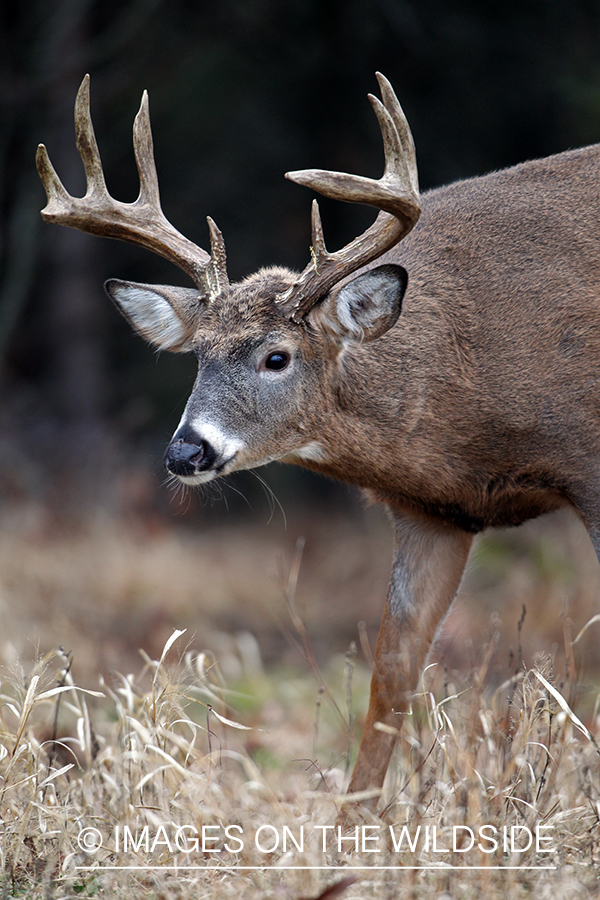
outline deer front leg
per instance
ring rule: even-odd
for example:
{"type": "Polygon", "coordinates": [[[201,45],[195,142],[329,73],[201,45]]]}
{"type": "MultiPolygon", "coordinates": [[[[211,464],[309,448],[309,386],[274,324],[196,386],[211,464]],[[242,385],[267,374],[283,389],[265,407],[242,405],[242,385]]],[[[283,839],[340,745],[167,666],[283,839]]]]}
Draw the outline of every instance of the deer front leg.
{"type": "Polygon", "coordinates": [[[352,793],[382,787],[396,739],[395,733],[377,729],[378,722],[398,730],[402,724],[402,714],[408,709],[411,694],[415,689],[439,625],[449,609],[459,587],[472,541],[473,535],[443,521],[392,510],[392,518],[395,529],[395,553],[389,590],[378,637],[366,724],[348,791],[352,793]]]}

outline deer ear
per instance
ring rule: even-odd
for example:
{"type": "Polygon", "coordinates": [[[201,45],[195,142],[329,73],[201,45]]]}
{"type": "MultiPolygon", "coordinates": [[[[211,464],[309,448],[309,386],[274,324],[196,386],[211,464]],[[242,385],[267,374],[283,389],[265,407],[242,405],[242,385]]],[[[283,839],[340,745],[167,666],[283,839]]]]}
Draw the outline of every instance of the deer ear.
{"type": "Polygon", "coordinates": [[[401,266],[389,264],[372,269],[339,288],[332,290],[328,298],[320,306],[315,308],[313,316],[314,324],[319,324],[328,331],[333,332],[337,339],[365,342],[378,338],[390,329],[395,323],[400,313],[402,301],[408,281],[407,273],[401,266]]]}
{"type": "Polygon", "coordinates": [[[198,316],[201,309],[201,297],[196,289],[159,285],[149,285],[110,279],[105,284],[105,289],[137,333],[158,348],[175,352],[186,352],[191,350],[191,340],[195,332],[198,316]]]}

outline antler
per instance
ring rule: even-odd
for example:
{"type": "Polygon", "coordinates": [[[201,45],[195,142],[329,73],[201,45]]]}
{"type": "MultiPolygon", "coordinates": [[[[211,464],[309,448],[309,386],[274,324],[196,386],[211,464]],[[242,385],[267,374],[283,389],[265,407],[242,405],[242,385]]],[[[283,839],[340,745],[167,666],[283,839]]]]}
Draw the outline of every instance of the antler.
{"type": "Polygon", "coordinates": [[[314,199],[312,207],[312,232],[311,261],[291,287],[276,299],[295,322],[299,322],[338,281],[387,252],[411,230],[418,220],[421,211],[414,143],[407,121],[389,81],[380,73],[376,73],[383,101],[370,94],[369,98],[377,115],[384,143],[385,167],[383,176],[378,180],[342,173],[315,169],[295,171],[286,174],[286,178],[310,188],[332,199],[361,203],[378,207],[380,211],[374,223],[365,232],[339,251],[331,254],[326,250],[318,204],[314,199]]]}
{"type": "Polygon", "coordinates": [[[74,198],[67,192],[55,171],[44,145],[40,143],[36,156],[36,164],[47,195],[47,205],[42,212],[43,220],[72,227],[87,233],[115,238],[143,246],[171,261],[190,276],[207,300],[213,299],[228,287],[225,246],[221,233],[212,219],[208,217],[211,245],[211,254],[191,242],[169,223],[161,209],[149,114],[148,95],[145,90],[133,129],[134,150],[140,181],[140,191],[136,202],[126,203],[113,199],[108,192],[90,114],[89,91],[89,75],[85,75],[78,92],[75,105],[75,123],[77,147],[85,168],[87,188],[84,198],[74,198]]]}

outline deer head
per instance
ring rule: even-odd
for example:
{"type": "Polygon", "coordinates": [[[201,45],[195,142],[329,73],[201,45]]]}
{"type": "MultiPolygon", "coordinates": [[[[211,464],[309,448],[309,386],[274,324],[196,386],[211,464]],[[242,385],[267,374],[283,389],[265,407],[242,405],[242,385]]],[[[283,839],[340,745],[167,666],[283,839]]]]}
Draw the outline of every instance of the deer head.
{"type": "Polygon", "coordinates": [[[88,188],[83,199],[70,196],[55,172],[44,146],[40,144],[35,161],[49,200],[42,214],[44,220],[141,245],[178,265],[196,286],[187,288],[109,280],[105,288],[135,329],[154,346],[175,352],[195,352],[199,362],[198,377],[179,426],[164,458],[169,471],[189,483],[200,483],[237,469],[254,467],[278,458],[293,462],[331,462],[332,451],[323,448],[322,415],[335,404],[331,389],[343,350],[349,343],[373,341],[390,329],[398,317],[407,281],[406,271],[392,264],[371,268],[350,281],[349,275],[371,264],[398,243],[418,221],[420,209],[414,145],[408,124],[389,82],[378,73],[382,101],[369,95],[383,135],[385,171],[379,180],[329,171],[305,170],[288,173],[286,177],[331,198],[375,206],[379,211],[375,223],[341,250],[331,253],[326,249],[317,201],[313,201],[311,260],[300,275],[283,268],[264,269],[235,285],[228,282],[224,238],[209,217],[210,254],[184,237],[165,218],[160,203],[146,91],[134,124],[134,151],[140,179],[140,194],[134,203],[117,202],[108,193],[90,115],[88,75],[82,82],[74,108],[77,145],[85,170],[88,188]]]}

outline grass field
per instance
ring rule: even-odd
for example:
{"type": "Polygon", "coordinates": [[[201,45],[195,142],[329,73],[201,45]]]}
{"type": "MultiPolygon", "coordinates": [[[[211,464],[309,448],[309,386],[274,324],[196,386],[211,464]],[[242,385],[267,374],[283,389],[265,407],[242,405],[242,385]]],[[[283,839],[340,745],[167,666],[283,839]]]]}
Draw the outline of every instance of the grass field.
{"type": "Polygon", "coordinates": [[[369,660],[389,567],[390,541],[386,523],[376,510],[316,522],[291,515],[288,527],[253,522],[194,532],[98,517],[72,527],[49,521],[43,510],[6,510],[0,560],[0,729],[0,817],[3,896],[203,898],[428,898],[597,896],[600,834],[599,671],[597,606],[600,572],[581,525],[569,516],[554,517],[482,540],[406,720],[377,816],[363,807],[343,808],[343,792],[356,751],[368,695],[369,660]]]}

